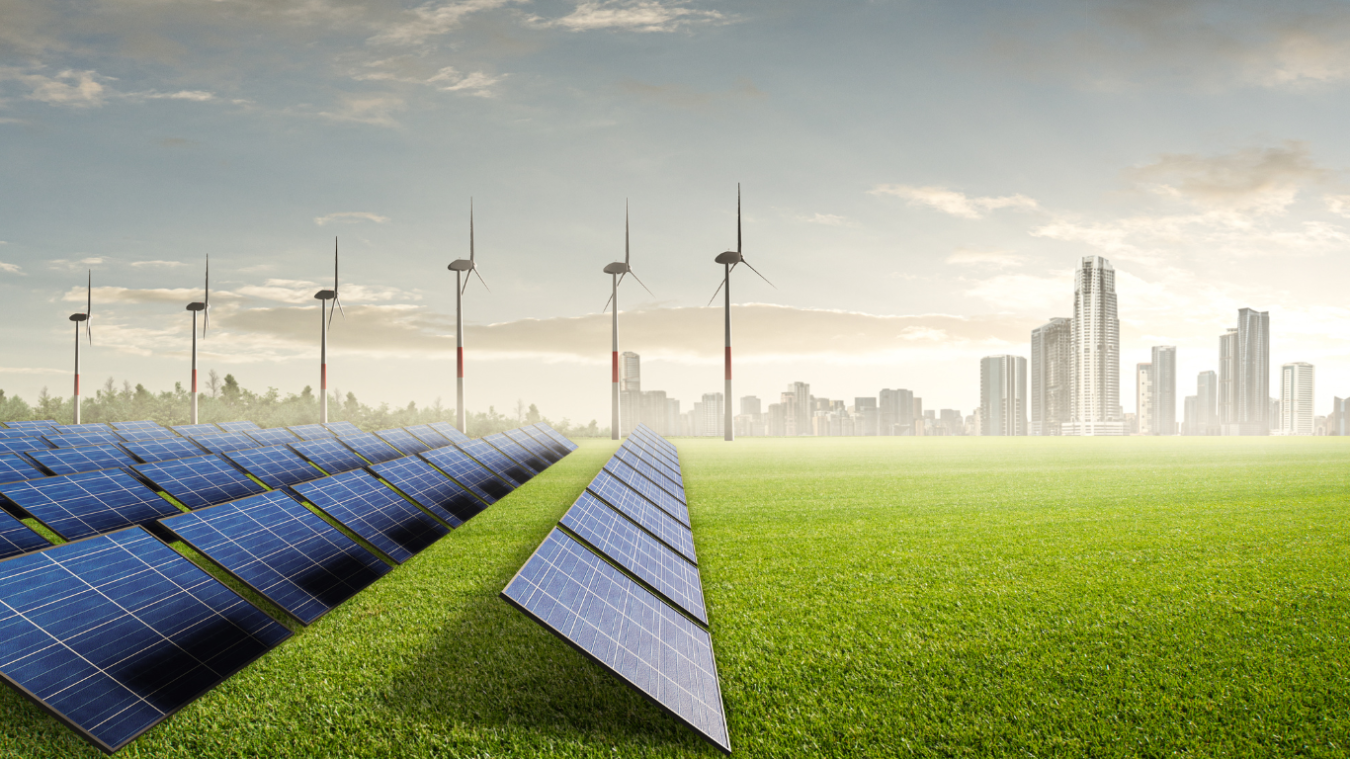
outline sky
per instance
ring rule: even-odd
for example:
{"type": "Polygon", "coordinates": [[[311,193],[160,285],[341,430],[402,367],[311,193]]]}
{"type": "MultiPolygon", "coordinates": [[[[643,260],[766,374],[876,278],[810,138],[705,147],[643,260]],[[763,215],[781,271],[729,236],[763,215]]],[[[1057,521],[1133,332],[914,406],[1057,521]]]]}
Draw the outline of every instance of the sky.
{"type": "Polygon", "coordinates": [[[1350,392],[1350,141],[1350,5],[1344,2],[843,2],[651,0],[362,2],[330,0],[0,0],[0,389],[25,398],[71,392],[73,313],[84,310],[86,271],[93,277],[92,344],[81,349],[86,389],[111,379],[163,391],[189,379],[190,301],[200,300],[205,257],[212,258],[212,329],[201,342],[201,369],[233,374],[247,389],[318,387],[319,310],[313,292],[330,286],[334,237],[342,248],[342,304],[330,334],[330,385],[369,404],[454,403],[454,283],[448,262],[468,255],[468,205],[473,197],[479,272],[464,294],[468,409],[535,403],[547,417],[609,423],[609,262],[623,259],[625,203],[630,210],[633,271],[619,290],[621,348],[643,356],[643,389],[663,389],[688,411],[702,394],[722,391],[722,310],[709,302],[723,274],[712,258],[736,245],[736,186],[743,192],[744,256],[772,285],[741,266],[732,276],[736,393],[775,402],[790,381],[808,382],[818,398],[874,397],[880,388],[911,388],[929,408],[974,409],[983,355],[1028,355],[1031,329],[1072,311],[1073,271],[1083,256],[1103,255],[1116,267],[1122,336],[1121,403],[1134,411],[1134,368],[1156,344],[1178,346],[1178,396],[1194,394],[1196,373],[1217,367],[1218,339],[1245,306],[1270,311],[1273,396],[1282,362],[1315,364],[1317,414],[1350,392]]]}

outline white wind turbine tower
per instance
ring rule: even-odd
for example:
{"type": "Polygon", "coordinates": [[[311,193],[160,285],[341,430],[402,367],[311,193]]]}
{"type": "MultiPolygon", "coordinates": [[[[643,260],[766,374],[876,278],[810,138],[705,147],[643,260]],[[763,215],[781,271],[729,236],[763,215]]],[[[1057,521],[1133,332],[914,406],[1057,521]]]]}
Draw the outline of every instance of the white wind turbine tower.
{"type": "Polygon", "coordinates": [[[725,289],[725,385],[724,408],[724,440],[734,441],[732,393],[732,348],[730,278],[731,271],[738,265],[743,263],[773,288],[771,282],[746,261],[742,254],[741,209],[740,186],[738,182],[737,205],[737,247],[735,251],[727,251],[716,256],[715,261],[724,266],[724,279],[708,304],[710,307],[719,292],[725,289]]]}
{"type": "Polygon", "coordinates": [[[209,328],[209,253],[206,258],[206,267],[204,297],[204,302],[191,302],[185,308],[193,314],[191,366],[191,408],[190,412],[191,424],[199,424],[198,409],[198,379],[197,356],[197,316],[200,311],[203,317],[202,333],[203,339],[209,328]]]}
{"type": "Polygon", "coordinates": [[[85,334],[92,345],[92,336],[89,322],[92,309],[92,274],[89,270],[87,282],[87,303],[86,312],[69,315],[69,320],[75,323],[74,401],[73,424],[81,424],[80,357],[80,324],[84,323],[85,334]]]}
{"type": "MultiPolygon", "coordinates": [[[[612,293],[610,301],[613,305],[612,324],[612,439],[617,441],[620,437],[620,377],[617,289],[624,277],[631,274],[638,283],[651,295],[651,291],[640,280],[630,266],[630,253],[628,207],[626,201],[625,210],[625,260],[621,262],[614,262],[605,266],[603,271],[612,276],[612,293]]],[[[610,303],[608,301],[605,309],[609,308],[610,303]]]]}
{"type": "Polygon", "coordinates": [[[456,404],[457,428],[467,435],[464,401],[464,339],[462,305],[462,296],[470,281],[466,273],[471,272],[479,278],[485,288],[490,290],[476,267],[475,258],[473,202],[471,197],[470,220],[470,258],[454,260],[447,268],[456,273],[456,327],[457,349],[457,387],[456,404]]]}
{"type": "Polygon", "coordinates": [[[334,264],[334,287],[330,290],[319,290],[313,298],[320,300],[321,306],[321,380],[320,403],[320,423],[325,425],[328,421],[327,368],[326,354],[327,350],[327,338],[334,307],[345,316],[345,312],[342,308],[338,291],[339,278],[338,271],[338,239],[335,235],[334,264]],[[328,305],[328,300],[334,300],[333,306],[328,305]]]}

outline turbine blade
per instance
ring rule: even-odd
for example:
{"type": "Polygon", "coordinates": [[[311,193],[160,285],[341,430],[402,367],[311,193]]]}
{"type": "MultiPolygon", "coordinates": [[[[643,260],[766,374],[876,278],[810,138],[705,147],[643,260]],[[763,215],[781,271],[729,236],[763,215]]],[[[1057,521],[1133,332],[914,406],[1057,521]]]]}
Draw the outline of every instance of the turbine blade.
{"type": "Polygon", "coordinates": [[[778,289],[767,278],[756,270],[746,261],[742,259],[741,263],[744,263],[762,279],[772,287],[775,289],[778,289]]]}
{"type": "Polygon", "coordinates": [[[602,314],[608,312],[610,304],[613,300],[613,293],[610,297],[606,302],[605,306],[602,310],[602,314]]]}
{"type": "Polygon", "coordinates": [[[475,243],[474,224],[473,199],[471,196],[470,231],[470,261],[474,263],[475,257],[475,243]]]}
{"type": "Polygon", "coordinates": [[[463,277],[462,285],[460,286],[459,293],[462,296],[467,290],[468,285],[471,281],[471,277],[467,276],[463,277]]]}
{"type": "Polygon", "coordinates": [[[708,306],[711,306],[722,289],[725,284],[725,277],[724,280],[721,282],[708,303],[708,306]]]}
{"type": "Polygon", "coordinates": [[[339,265],[338,242],[338,237],[335,235],[335,247],[334,270],[334,293],[336,298],[339,291],[338,289],[339,283],[339,265]]]}
{"type": "Polygon", "coordinates": [[[205,298],[204,302],[205,306],[203,317],[203,335],[204,337],[209,329],[209,314],[210,310],[209,305],[209,254],[206,254],[206,261],[205,284],[205,298]]]}
{"type": "Polygon", "coordinates": [[[626,265],[630,263],[630,250],[629,221],[628,202],[626,198],[625,209],[625,263],[626,265]]]}
{"type": "Polygon", "coordinates": [[[620,285],[626,276],[627,276],[628,272],[624,272],[624,273],[620,275],[618,280],[616,284],[616,287],[620,285]]]}
{"type": "Polygon", "coordinates": [[[738,183],[737,208],[737,254],[742,253],[742,232],[741,209],[741,190],[740,183],[738,183]]]}
{"type": "Polygon", "coordinates": [[[639,279],[635,273],[630,270],[628,273],[635,277],[635,280],[653,297],[655,297],[653,292],[639,279]]]}
{"type": "Polygon", "coordinates": [[[90,269],[87,273],[87,306],[85,323],[86,327],[86,333],[89,344],[92,344],[91,318],[92,312],[92,273],[90,269]]]}
{"type": "Polygon", "coordinates": [[[485,288],[490,293],[492,292],[486,282],[481,276],[476,267],[471,271],[473,271],[485,288]]]}

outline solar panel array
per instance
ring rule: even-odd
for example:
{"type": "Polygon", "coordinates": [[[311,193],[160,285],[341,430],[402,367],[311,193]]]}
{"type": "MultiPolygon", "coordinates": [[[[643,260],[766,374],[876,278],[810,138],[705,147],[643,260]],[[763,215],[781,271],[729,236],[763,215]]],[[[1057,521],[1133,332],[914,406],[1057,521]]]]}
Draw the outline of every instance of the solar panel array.
{"type": "Polygon", "coordinates": [[[61,448],[44,451],[33,451],[26,455],[45,469],[56,475],[69,474],[128,466],[139,462],[118,445],[104,444],[86,446],[75,448],[61,448]]]}
{"type": "Polygon", "coordinates": [[[307,440],[290,444],[290,448],[323,470],[326,474],[335,474],[360,469],[368,463],[335,438],[320,440],[307,440]]]}
{"type": "Polygon", "coordinates": [[[133,467],[135,471],[188,508],[195,509],[216,505],[263,492],[267,489],[253,480],[220,456],[213,454],[194,458],[137,465],[133,467]]]}
{"type": "MultiPolygon", "coordinates": [[[[718,749],[729,754],[731,747],[698,566],[684,503],[615,455],[502,591],[503,599],[677,718],[718,749]],[[682,522],[658,504],[679,503],[685,518],[682,522]]],[[[665,460],[679,463],[673,447],[641,424],[623,445],[636,456],[639,436],[665,460]]],[[[569,447],[548,431],[540,430],[560,446],[569,447]]]]}

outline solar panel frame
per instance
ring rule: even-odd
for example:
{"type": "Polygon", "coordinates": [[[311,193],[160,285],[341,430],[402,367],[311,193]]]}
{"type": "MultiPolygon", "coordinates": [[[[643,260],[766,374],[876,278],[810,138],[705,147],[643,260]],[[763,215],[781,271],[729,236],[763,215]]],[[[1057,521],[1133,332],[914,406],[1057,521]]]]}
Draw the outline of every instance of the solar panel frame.
{"type": "Polygon", "coordinates": [[[227,432],[253,432],[262,428],[255,422],[247,420],[241,420],[237,421],[216,423],[221,429],[227,432]]]}
{"type": "Polygon", "coordinates": [[[52,420],[25,420],[23,421],[13,421],[5,423],[8,429],[36,429],[43,430],[58,426],[56,422],[52,420]]]}
{"type": "Polygon", "coordinates": [[[341,473],[294,486],[300,495],[333,519],[384,553],[395,562],[401,564],[449,533],[449,529],[376,479],[370,472],[363,469],[341,473]]]}
{"type": "Polygon", "coordinates": [[[36,463],[26,456],[18,453],[0,453],[0,484],[44,478],[48,475],[40,469],[36,463]]]}
{"type": "Polygon", "coordinates": [[[636,433],[628,437],[655,455],[659,456],[673,467],[678,469],[681,465],[673,446],[662,445],[665,441],[656,436],[640,433],[636,433]]]}
{"type": "Polygon", "coordinates": [[[349,448],[370,463],[376,464],[404,457],[403,453],[394,448],[382,439],[372,433],[362,433],[350,435],[342,435],[337,438],[340,443],[349,448]]]}
{"type": "Polygon", "coordinates": [[[306,425],[297,425],[286,428],[304,441],[315,440],[322,440],[336,437],[336,435],[320,424],[308,424],[306,425]]]}
{"type": "Polygon", "coordinates": [[[678,451],[675,445],[667,440],[662,436],[658,434],[647,425],[640,423],[635,427],[635,432],[651,441],[656,446],[673,457],[678,458],[678,451]]]}
{"type": "Polygon", "coordinates": [[[549,466],[548,462],[535,455],[515,441],[501,433],[493,433],[482,438],[482,440],[495,448],[508,458],[521,466],[530,473],[531,479],[549,466]]]}
{"type": "Polygon", "coordinates": [[[614,458],[618,459],[631,467],[658,486],[687,505],[688,501],[683,487],[662,465],[654,463],[643,456],[636,447],[629,447],[625,444],[620,446],[615,453],[614,458]]]}
{"type": "Polygon", "coordinates": [[[547,435],[556,442],[563,446],[569,452],[576,450],[579,446],[571,441],[549,425],[542,422],[531,425],[547,435]]]}
{"type": "Polygon", "coordinates": [[[171,430],[160,428],[155,429],[145,428],[146,429],[119,430],[117,434],[126,442],[140,442],[154,440],[179,439],[186,439],[179,436],[171,430]]]}
{"type": "Polygon", "coordinates": [[[433,422],[428,425],[434,430],[453,443],[464,442],[473,439],[449,422],[433,422]]]}
{"type": "Polygon", "coordinates": [[[542,430],[538,429],[533,425],[528,425],[517,430],[529,436],[543,446],[555,452],[560,458],[565,457],[570,454],[571,450],[559,442],[542,430]]]}
{"type": "Polygon", "coordinates": [[[222,454],[234,465],[271,488],[278,489],[287,489],[299,483],[323,477],[325,473],[317,469],[306,460],[285,445],[275,445],[261,448],[249,449],[222,454]]]}
{"type": "Polygon", "coordinates": [[[44,436],[55,448],[73,448],[94,445],[115,444],[124,442],[122,437],[113,432],[103,433],[94,432],[86,433],[71,432],[57,435],[44,436]]]}
{"type": "Polygon", "coordinates": [[[0,495],[64,539],[73,541],[138,525],[151,523],[166,516],[182,512],[126,470],[112,469],[17,482],[0,485],[0,495]]]}
{"type": "Polygon", "coordinates": [[[20,555],[52,546],[50,541],[15,517],[4,510],[0,510],[0,560],[20,555]]]}
{"type": "Polygon", "coordinates": [[[392,570],[388,564],[340,532],[284,492],[272,491],[200,511],[171,517],[161,522],[167,529],[236,578],[308,626],[392,570]]]}
{"type": "Polygon", "coordinates": [[[372,466],[368,469],[426,510],[454,527],[458,527],[488,507],[480,499],[419,457],[404,457],[399,459],[372,466]]]}
{"type": "MultiPolygon", "coordinates": [[[[683,487],[682,473],[679,464],[673,464],[660,454],[656,453],[639,441],[635,441],[631,438],[631,448],[650,464],[660,467],[665,474],[683,487]]],[[[630,444],[626,441],[625,445],[630,444]]]]}
{"type": "Polygon", "coordinates": [[[219,454],[210,454],[197,457],[134,465],[132,469],[183,505],[193,510],[215,505],[265,492],[266,488],[253,480],[219,454]]]}
{"type": "Polygon", "coordinates": [[[723,753],[730,754],[731,748],[715,659],[709,633],[565,533],[554,528],[500,594],[503,599],[689,727],[723,753]]]}
{"type": "Polygon", "coordinates": [[[686,505],[645,477],[620,459],[613,457],[602,468],[619,479],[687,527],[691,527],[689,512],[686,505]]]}
{"type": "Polygon", "coordinates": [[[494,504],[515,489],[506,481],[462,451],[456,445],[425,452],[418,456],[436,468],[489,505],[494,504]]]}
{"type": "Polygon", "coordinates": [[[335,435],[339,437],[346,435],[365,434],[362,430],[353,423],[349,421],[341,421],[322,424],[326,429],[335,435]]]}
{"type": "Polygon", "coordinates": [[[194,437],[205,434],[220,434],[224,432],[221,428],[213,424],[200,424],[176,425],[170,427],[174,432],[185,437],[194,437]]]}
{"type": "Polygon", "coordinates": [[[40,431],[28,429],[6,429],[0,428],[0,439],[38,438],[41,436],[40,431]]]}
{"type": "Polygon", "coordinates": [[[547,468],[564,457],[556,449],[541,442],[521,429],[505,430],[502,434],[528,451],[543,462],[547,468]]]}
{"type": "Polygon", "coordinates": [[[124,443],[122,447],[129,452],[143,463],[152,463],[196,457],[203,455],[208,452],[191,439],[174,436],[170,438],[124,443]]]}
{"type": "Polygon", "coordinates": [[[481,439],[476,439],[466,443],[456,443],[455,447],[467,454],[505,481],[514,489],[518,488],[533,475],[511,460],[499,451],[481,439]]]}
{"type": "Polygon", "coordinates": [[[433,448],[399,427],[376,431],[374,434],[405,455],[417,455],[433,448]]]}
{"type": "Polygon", "coordinates": [[[61,475],[131,466],[139,461],[118,445],[94,445],[74,448],[61,448],[44,451],[34,451],[26,454],[42,467],[55,475],[61,475]]]}
{"type": "Polygon", "coordinates": [[[168,430],[158,423],[150,420],[138,420],[140,421],[118,422],[114,422],[110,425],[118,432],[138,430],[142,431],[147,430],[168,430]]]}
{"type": "Polygon", "coordinates": [[[103,433],[112,433],[115,429],[107,423],[96,423],[91,423],[69,424],[55,425],[54,429],[57,433],[62,434],[103,433]]]}
{"type": "Polygon", "coordinates": [[[234,451],[258,448],[263,446],[250,435],[240,432],[209,435],[199,435],[192,438],[193,442],[213,453],[222,454],[234,451]]]}
{"type": "Polygon", "coordinates": [[[453,443],[449,439],[442,435],[428,424],[421,424],[419,425],[410,425],[403,428],[403,429],[431,448],[437,448],[444,447],[453,443]]]}
{"type": "Polygon", "coordinates": [[[608,472],[602,469],[587,487],[589,491],[694,564],[698,563],[690,529],[608,472]]]}
{"type": "Polygon", "coordinates": [[[291,632],[143,529],[134,528],[84,541],[57,546],[0,563],[0,628],[7,643],[0,655],[0,678],[101,750],[112,754],[289,638],[291,632]],[[64,669],[71,673],[65,678],[54,678],[51,673],[64,669]],[[65,604],[53,602],[65,593],[65,604]],[[47,592],[32,593],[35,586],[47,592]]]}
{"type": "Polygon", "coordinates": [[[17,438],[0,439],[0,452],[15,453],[27,453],[33,451],[54,450],[54,446],[41,437],[24,437],[17,438]]]}
{"type": "Polygon", "coordinates": [[[264,447],[281,444],[287,444],[295,442],[301,442],[301,438],[283,427],[244,431],[244,433],[264,447]]]}
{"type": "Polygon", "coordinates": [[[335,438],[320,440],[306,440],[289,444],[291,449],[320,468],[329,475],[360,469],[366,466],[367,462],[335,438]]]}

